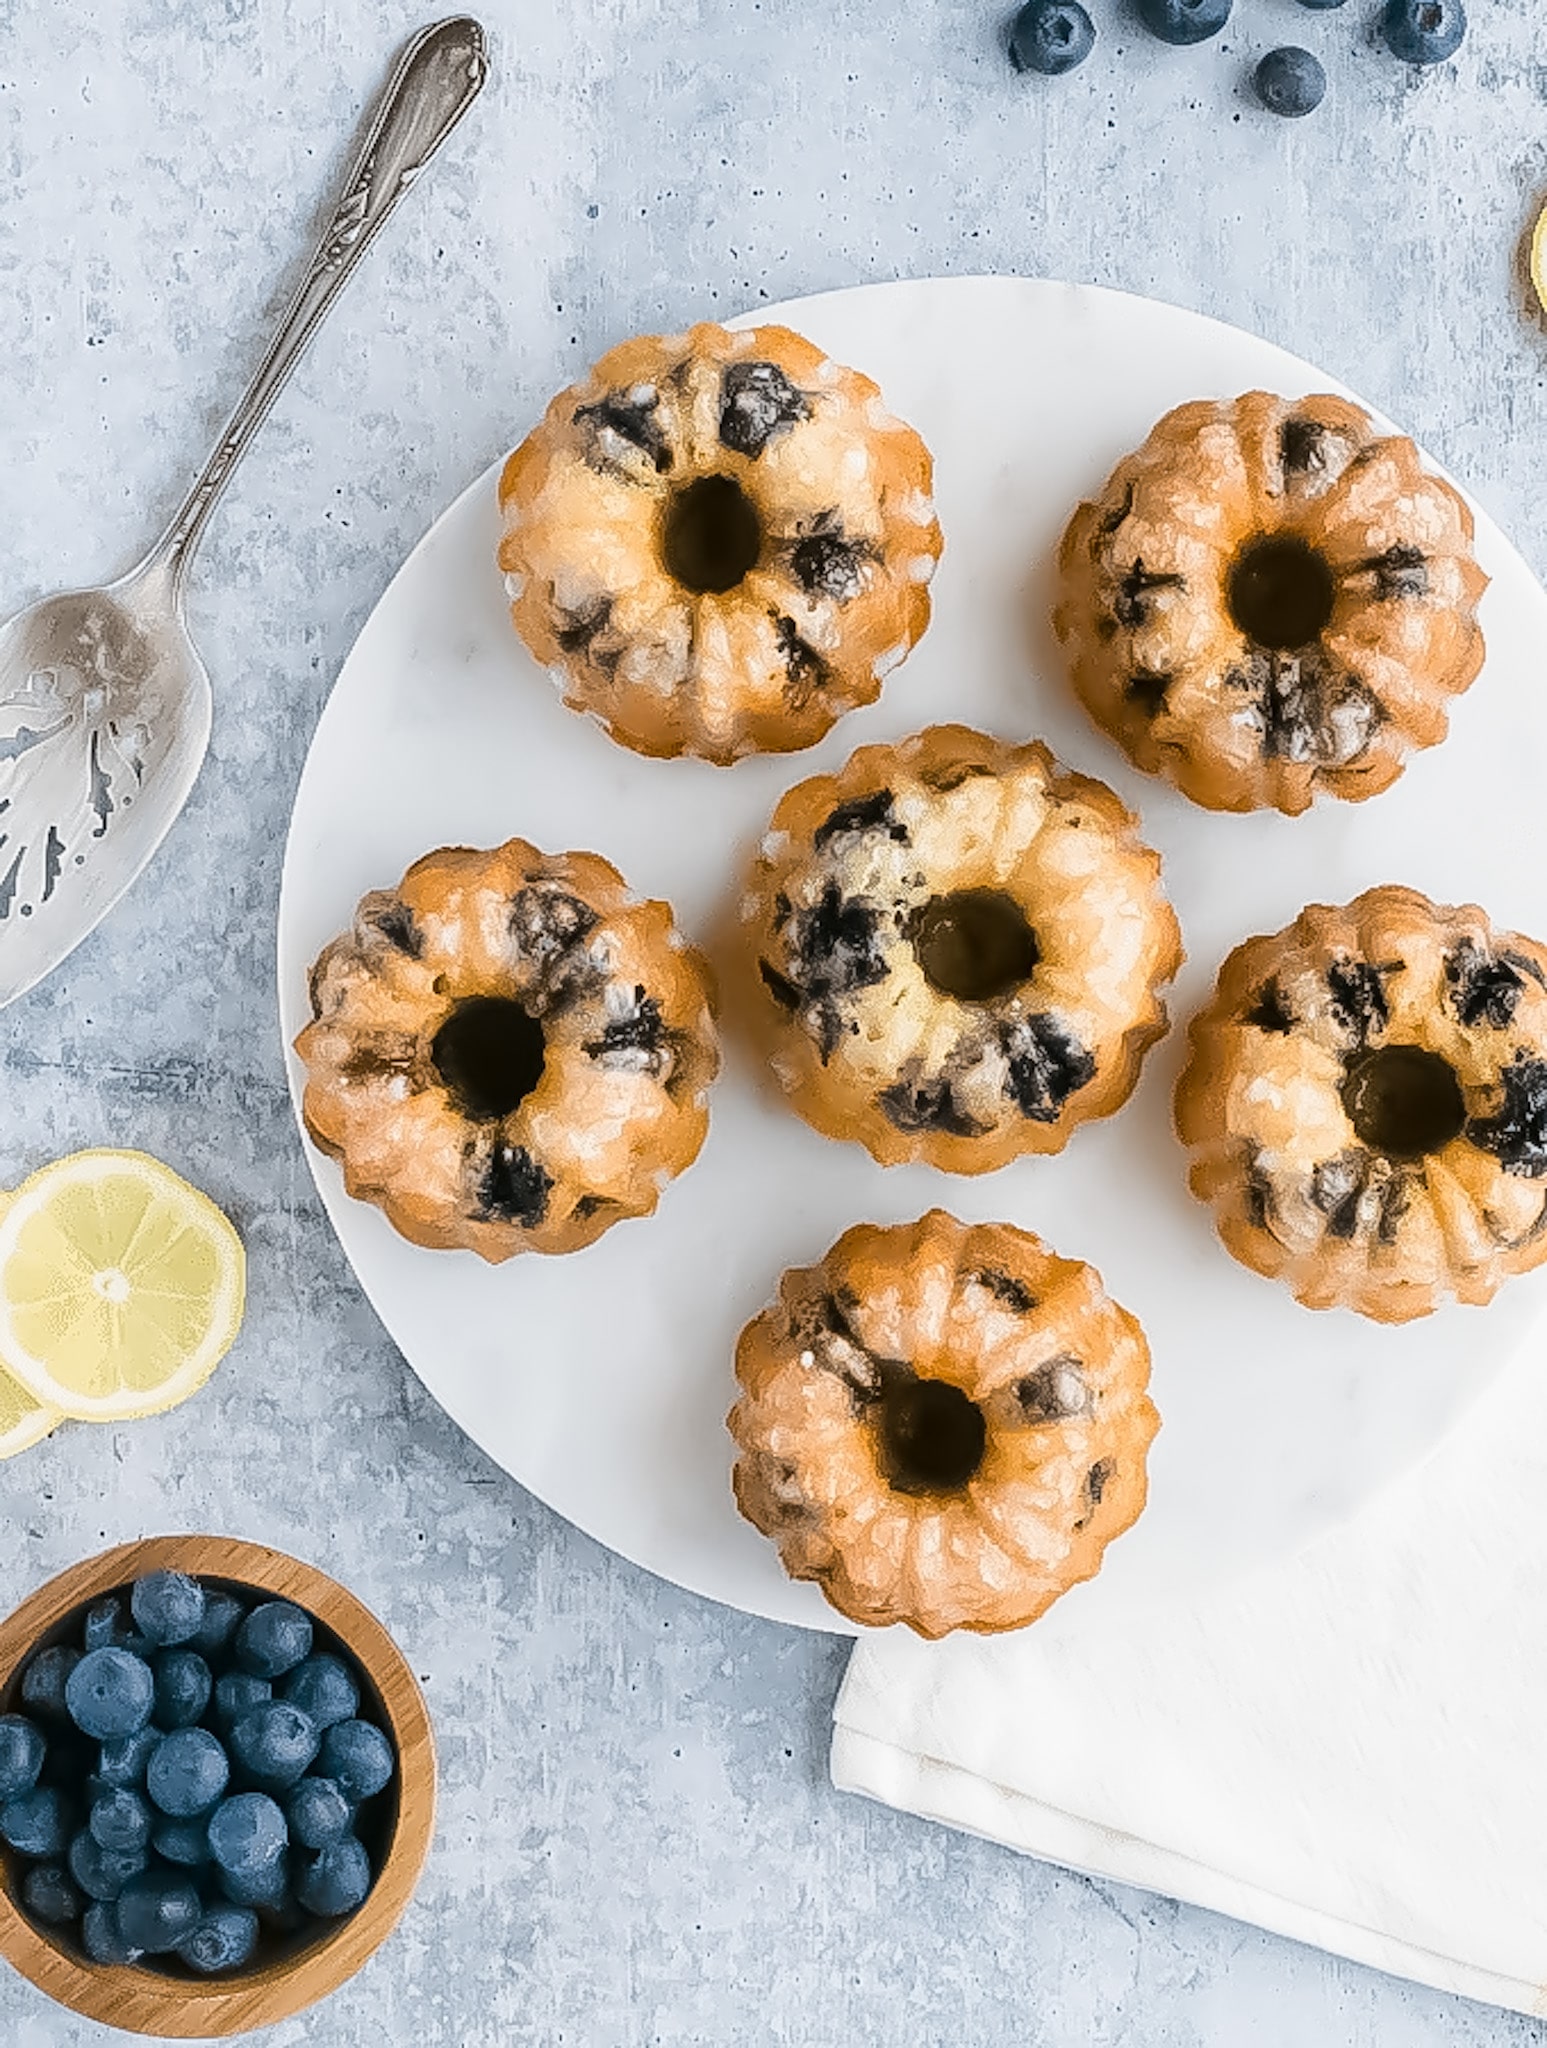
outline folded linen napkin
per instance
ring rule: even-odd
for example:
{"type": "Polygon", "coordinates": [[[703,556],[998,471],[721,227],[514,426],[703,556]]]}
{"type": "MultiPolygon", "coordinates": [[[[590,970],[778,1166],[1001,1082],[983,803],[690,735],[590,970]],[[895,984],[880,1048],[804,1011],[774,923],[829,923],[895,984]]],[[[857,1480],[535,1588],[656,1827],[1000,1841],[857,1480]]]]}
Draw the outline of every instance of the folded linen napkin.
{"type": "Polygon", "coordinates": [[[1110,1625],[925,1644],[898,1629],[858,1645],[836,1707],[832,1768],[835,1784],[1085,1872],[1161,1891],[1442,1989],[1535,2015],[1547,2014],[1547,1345],[1528,1346],[1425,1465],[1393,1486],[1353,1524],[1241,1583],[1110,1625]]]}

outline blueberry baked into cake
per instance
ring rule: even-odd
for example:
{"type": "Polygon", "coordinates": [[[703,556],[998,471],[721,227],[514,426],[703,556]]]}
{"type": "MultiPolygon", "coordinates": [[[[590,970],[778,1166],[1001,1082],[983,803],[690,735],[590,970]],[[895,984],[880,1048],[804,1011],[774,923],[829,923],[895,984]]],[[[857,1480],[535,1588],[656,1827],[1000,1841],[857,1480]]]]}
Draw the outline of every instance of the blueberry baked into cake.
{"type": "Polygon", "coordinates": [[[741,1512],[776,1543],[790,1576],[816,1581],[835,1608],[861,1624],[905,1623],[927,1638],[958,1629],[990,1633],[1030,1624],[1071,1586],[1097,1573],[1107,1545],[1136,1521],[1147,1498],[1146,1456],[1160,1421],[1147,1393],[1150,1354],[1138,1322],[1108,1297],[1093,1267],[1057,1256],[1031,1234],[1005,1224],[965,1224],[936,1209],[913,1224],[851,1228],[817,1266],[785,1272],[777,1301],[743,1330],[735,1364],[742,1393],[728,1420],[739,1450],[733,1483],[741,1512]]]}
{"type": "Polygon", "coordinates": [[[1062,541],[1056,627],[1071,660],[1074,685],[1089,712],[1144,771],[1169,776],[1186,795],[1211,809],[1305,811],[1319,789],[1355,801],[1385,790],[1401,773],[1410,749],[1434,746],[1446,736],[1449,701],[1475,680],[1485,653],[1476,608],[1488,581],[1472,555],[1473,519],[1464,499],[1444,480],[1426,471],[1411,440],[1382,432],[1358,406],[1329,395],[1291,401],[1258,391],[1229,402],[1190,402],[1162,418],[1142,448],[1119,463],[1096,501],[1078,508],[1062,541]]]}
{"type": "Polygon", "coordinates": [[[1484,1305],[1506,1278],[1547,1260],[1547,946],[1494,929],[1480,910],[1441,908],[1408,887],[1371,889],[1346,907],[1310,906],[1286,931],[1246,941],[1225,962],[1212,1000],[1191,1027],[1191,1055],[1176,1096],[1177,1131],[1192,1151],[1191,1188],[1213,1207],[1223,1243],[1245,1265],[1285,1281],[1308,1308],[1348,1307],[1385,1323],[1427,1314],[1448,1297],[1484,1305]]]}
{"type": "Polygon", "coordinates": [[[605,355],[586,380],[555,397],[542,423],[508,460],[498,486],[504,530],[499,551],[517,629],[536,659],[556,673],[571,707],[594,714],[618,742],[650,756],[694,755],[724,765],[748,753],[809,747],[846,711],[875,700],[885,673],[907,655],[930,619],[928,585],[943,545],[931,498],[932,460],[919,435],[884,409],[877,385],[782,326],[736,332],[705,323],[676,338],[634,338],[605,355]]]}
{"type": "Polygon", "coordinates": [[[1134,1090],[1145,1051],[1167,1028],[1160,992],[1182,960],[1177,920],[1160,890],[1158,856],[1138,840],[1133,816],[1104,784],[1061,770],[1043,745],[1011,746],[962,726],[936,726],[898,744],[861,748],[838,773],[803,781],[779,802],[742,904],[746,968],[765,1051],[798,1112],[825,1135],[858,1139],[885,1165],[919,1160],[961,1174],[992,1170],[1023,1154],[1058,1152],[1081,1122],[1116,1111],[1134,1090]]]}
{"type": "Polygon", "coordinates": [[[396,890],[367,894],[349,931],[327,946],[311,972],[312,1019],[295,1043],[308,1071],[302,1113],[313,1142],[341,1162],[349,1194],[378,1204],[401,1235],[430,1248],[467,1248],[494,1262],[522,1251],[567,1252],[589,1244],[619,1219],[651,1214],[664,1185],[694,1161],[708,1132],[707,1092],[719,1062],[705,965],[677,931],[668,904],[634,898],[613,866],[591,852],[548,856],[518,838],[492,851],[446,848],[415,863],[396,890]]]}

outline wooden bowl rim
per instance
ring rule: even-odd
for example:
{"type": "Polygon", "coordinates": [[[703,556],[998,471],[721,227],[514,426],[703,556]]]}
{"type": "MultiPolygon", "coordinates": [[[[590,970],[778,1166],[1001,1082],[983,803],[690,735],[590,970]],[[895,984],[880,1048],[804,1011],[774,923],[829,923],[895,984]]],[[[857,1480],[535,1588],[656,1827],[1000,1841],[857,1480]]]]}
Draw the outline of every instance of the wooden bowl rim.
{"type": "Polygon", "coordinates": [[[365,1903],[333,1932],[294,1955],[231,1979],[163,1979],[136,1967],[95,1965],[74,1956],[39,1932],[0,1882],[0,1954],[45,1994],[81,2015],[128,2031],[192,2039],[230,2036],[290,2018],[328,1995],[355,1974],[395,1928],[414,1892],[429,1850],[434,1821],[436,1762],[429,1714],[411,1669],[387,1630],[354,1594],[316,1567],[265,1545],[227,1537],[168,1535],[127,1542],[71,1567],[31,1594],[0,1626],[0,1698],[37,1642],[88,1601],[157,1569],[178,1569],[200,1578],[222,1579],[293,1600],[340,1638],[365,1670],[382,1701],[398,1757],[398,1813],[382,1867],[365,1903]]]}

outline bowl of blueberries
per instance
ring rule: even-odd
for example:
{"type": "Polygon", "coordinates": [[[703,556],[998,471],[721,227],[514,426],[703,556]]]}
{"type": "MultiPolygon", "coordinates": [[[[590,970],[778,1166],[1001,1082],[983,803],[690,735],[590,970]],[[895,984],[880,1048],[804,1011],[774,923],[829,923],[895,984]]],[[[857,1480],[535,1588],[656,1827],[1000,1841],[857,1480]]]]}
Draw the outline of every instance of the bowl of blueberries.
{"type": "Polygon", "coordinates": [[[62,2005],[118,2028],[181,2038],[223,2037],[271,2024],[312,2004],[350,1977],[391,1932],[415,1888],[432,1836],[436,1766],[428,1716],[414,1676],[387,1632],[353,1595],[313,1567],[262,1546],[219,1537],[177,1536],[127,1544],[63,1573],[0,1624],[0,1954],[62,2005]]]}

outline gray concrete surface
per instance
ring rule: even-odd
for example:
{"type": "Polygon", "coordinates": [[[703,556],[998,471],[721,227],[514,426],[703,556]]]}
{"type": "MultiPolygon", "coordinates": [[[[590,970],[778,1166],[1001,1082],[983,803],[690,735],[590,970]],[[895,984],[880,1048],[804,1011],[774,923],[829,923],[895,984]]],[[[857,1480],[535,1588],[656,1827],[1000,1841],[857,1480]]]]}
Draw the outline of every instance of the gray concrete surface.
{"type": "MultiPolygon", "coordinates": [[[[1517,245],[1547,185],[1547,55],[1539,0],[1481,0],[1463,57],[1434,76],[1405,70],[1373,47],[1374,0],[1319,14],[1285,0],[1243,0],[1219,42],[1188,53],[1149,43],[1113,0],[1088,0],[1103,38],[1088,66],[1060,84],[1010,74],[999,0],[486,0],[495,83],[357,280],[215,521],[191,605],[218,696],[214,749],[193,801],[154,869],[63,971],[0,1019],[0,1182],[80,1144],[139,1145],[177,1164],[231,1209],[251,1247],[251,1308],[243,1339],[208,1391],[177,1414],[117,1430],[72,1429],[0,1471],[0,1606],[103,1542],[148,1530],[214,1528],[268,1538],[334,1569],[385,1616],[425,1679],[445,1766],[440,1828],[428,1876],[399,1936],[327,2007],[270,2035],[276,2048],[518,2048],[518,2044],[1038,2048],[1494,2048],[1547,2040],[1547,2026],[1422,1993],[1199,1912],[1084,1881],[831,1793],[825,1733],[843,1647],[708,1608],[601,1554],[490,1466],[430,1404],[364,1306],[314,1199],[283,1088],[270,963],[283,831],[312,723],[355,631],[421,528],[591,355],[627,332],[872,277],[998,269],[1115,283],[1235,319],[1319,360],[1420,433],[1547,568],[1547,336],[1524,311],[1517,245]],[[1289,125],[1255,111],[1243,83],[1258,52],[1294,39],[1325,54],[1332,90],[1319,116],[1289,125]]],[[[0,0],[0,608],[122,566],[169,510],[246,373],[386,56],[421,15],[412,0],[0,0]]],[[[65,2048],[109,2038],[0,1972],[0,2043],[65,2048]]]]}

